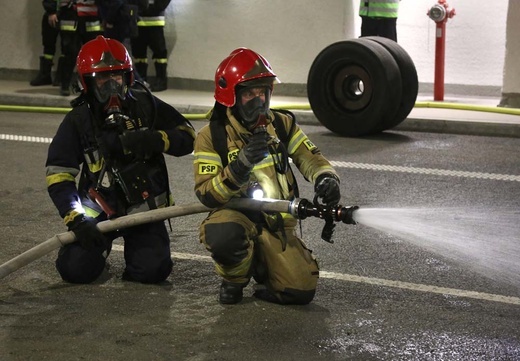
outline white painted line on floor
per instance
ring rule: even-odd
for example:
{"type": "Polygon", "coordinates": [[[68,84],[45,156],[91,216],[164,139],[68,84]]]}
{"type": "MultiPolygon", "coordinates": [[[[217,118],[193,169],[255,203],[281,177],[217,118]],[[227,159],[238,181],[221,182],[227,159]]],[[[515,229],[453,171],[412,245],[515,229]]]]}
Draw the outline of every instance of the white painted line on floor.
{"type": "Polygon", "coordinates": [[[18,135],[4,134],[0,134],[0,140],[23,141],[22,142],[44,143],[50,143],[52,140],[52,138],[42,137],[32,136],[18,135]]]}
{"type": "MultiPolygon", "coordinates": [[[[520,298],[493,294],[434,286],[382,279],[331,272],[320,270],[320,278],[325,278],[343,281],[362,283],[379,286],[390,287],[423,292],[447,295],[470,298],[481,300],[504,303],[516,305],[520,305],[520,298]]],[[[184,253],[172,252],[172,258],[177,259],[192,260],[197,261],[212,262],[211,256],[206,256],[184,253]]],[[[113,245],[113,251],[123,251],[123,245],[113,245]]]]}
{"type": "Polygon", "coordinates": [[[429,168],[409,167],[385,165],[372,164],[337,161],[331,161],[331,163],[334,167],[343,168],[350,168],[383,171],[407,173],[434,175],[458,177],[467,178],[512,181],[520,182],[520,175],[515,175],[499,174],[475,172],[450,170],[429,168]]]}
{"type": "Polygon", "coordinates": [[[463,297],[511,304],[520,305],[520,298],[486,293],[471,291],[419,284],[375,278],[352,275],[330,272],[324,271],[320,271],[320,278],[328,278],[345,281],[363,283],[388,287],[391,287],[423,292],[463,297]]]}
{"type": "MultiPolygon", "coordinates": [[[[428,168],[385,165],[337,161],[331,161],[332,165],[338,168],[343,168],[360,169],[380,171],[396,172],[418,174],[433,175],[457,177],[465,178],[499,180],[508,181],[515,181],[520,182],[520,175],[513,175],[463,171],[428,168]]],[[[22,141],[26,142],[45,143],[50,143],[52,138],[30,136],[20,135],[0,134],[0,140],[22,141]]]]}

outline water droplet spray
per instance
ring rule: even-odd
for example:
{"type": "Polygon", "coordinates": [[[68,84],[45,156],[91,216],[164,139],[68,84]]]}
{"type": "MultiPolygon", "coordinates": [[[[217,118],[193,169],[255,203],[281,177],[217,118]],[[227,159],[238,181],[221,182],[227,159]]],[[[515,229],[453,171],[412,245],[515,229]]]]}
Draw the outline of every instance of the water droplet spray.
{"type": "Polygon", "coordinates": [[[504,281],[516,286],[520,286],[520,211],[516,210],[485,208],[367,208],[362,207],[353,213],[354,220],[358,223],[393,235],[399,238],[462,264],[467,268],[498,281],[504,281]]]}

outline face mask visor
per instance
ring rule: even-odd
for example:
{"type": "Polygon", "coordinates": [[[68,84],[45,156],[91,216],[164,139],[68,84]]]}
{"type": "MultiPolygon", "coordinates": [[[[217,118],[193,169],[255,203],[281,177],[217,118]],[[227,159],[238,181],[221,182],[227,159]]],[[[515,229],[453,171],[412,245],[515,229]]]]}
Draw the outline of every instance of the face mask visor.
{"type": "Polygon", "coordinates": [[[108,72],[94,73],[88,76],[88,82],[90,85],[89,89],[91,90],[95,100],[105,106],[106,113],[109,114],[116,112],[121,109],[121,103],[125,98],[127,87],[123,70],[118,72],[108,72]]]}
{"type": "Polygon", "coordinates": [[[251,87],[238,87],[236,105],[239,117],[245,127],[249,130],[253,130],[257,126],[262,115],[265,117],[269,109],[269,106],[271,94],[271,88],[268,86],[255,86],[251,87]]]}

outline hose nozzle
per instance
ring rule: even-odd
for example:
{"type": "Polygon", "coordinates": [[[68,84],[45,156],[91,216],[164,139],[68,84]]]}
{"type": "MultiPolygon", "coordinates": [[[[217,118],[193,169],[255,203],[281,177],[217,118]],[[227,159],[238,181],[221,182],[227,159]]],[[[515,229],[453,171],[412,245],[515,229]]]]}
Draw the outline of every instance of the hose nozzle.
{"type": "Polygon", "coordinates": [[[346,224],[350,224],[354,225],[358,223],[354,220],[354,213],[358,208],[359,210],[359,206],[351,206],[347,207],[337,206],[337,207],[334,212],[337,221],[340,221],[346,224]]]}
{"type": "Polygon", "coordinates": [[[299,219],[304,219],[310,216],[320,218],[325,220],[325,224],[320,237],[326,242],[333,243],[332,237],[335,226],[335,222],[341,222],[354,225],[358,223],[354,219],[354,212],[360,207],[356,206],[351,206],[345,207],[340,205],[328,206],[322,205],[316,202],[313,203],[305,199],[299,199],[298,201],[290,211],[299,219]]]}

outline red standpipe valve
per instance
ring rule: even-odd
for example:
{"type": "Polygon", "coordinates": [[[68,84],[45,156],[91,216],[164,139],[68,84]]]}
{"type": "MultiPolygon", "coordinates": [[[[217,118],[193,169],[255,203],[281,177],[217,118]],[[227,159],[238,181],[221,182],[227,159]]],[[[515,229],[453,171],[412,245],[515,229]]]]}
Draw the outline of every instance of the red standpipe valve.
{"type": "Polygon", "coordinates": [[[427,11],[427,15],[436,23],[436,42],[435,65],[434,90],[434,101],[444,101],[444,76],[445,56],[446,24],[449,18],[453,18],[456,14],[455,9],[451,9],[445,0],[438,0],[438,3],[434,5],[427,11]]]}

